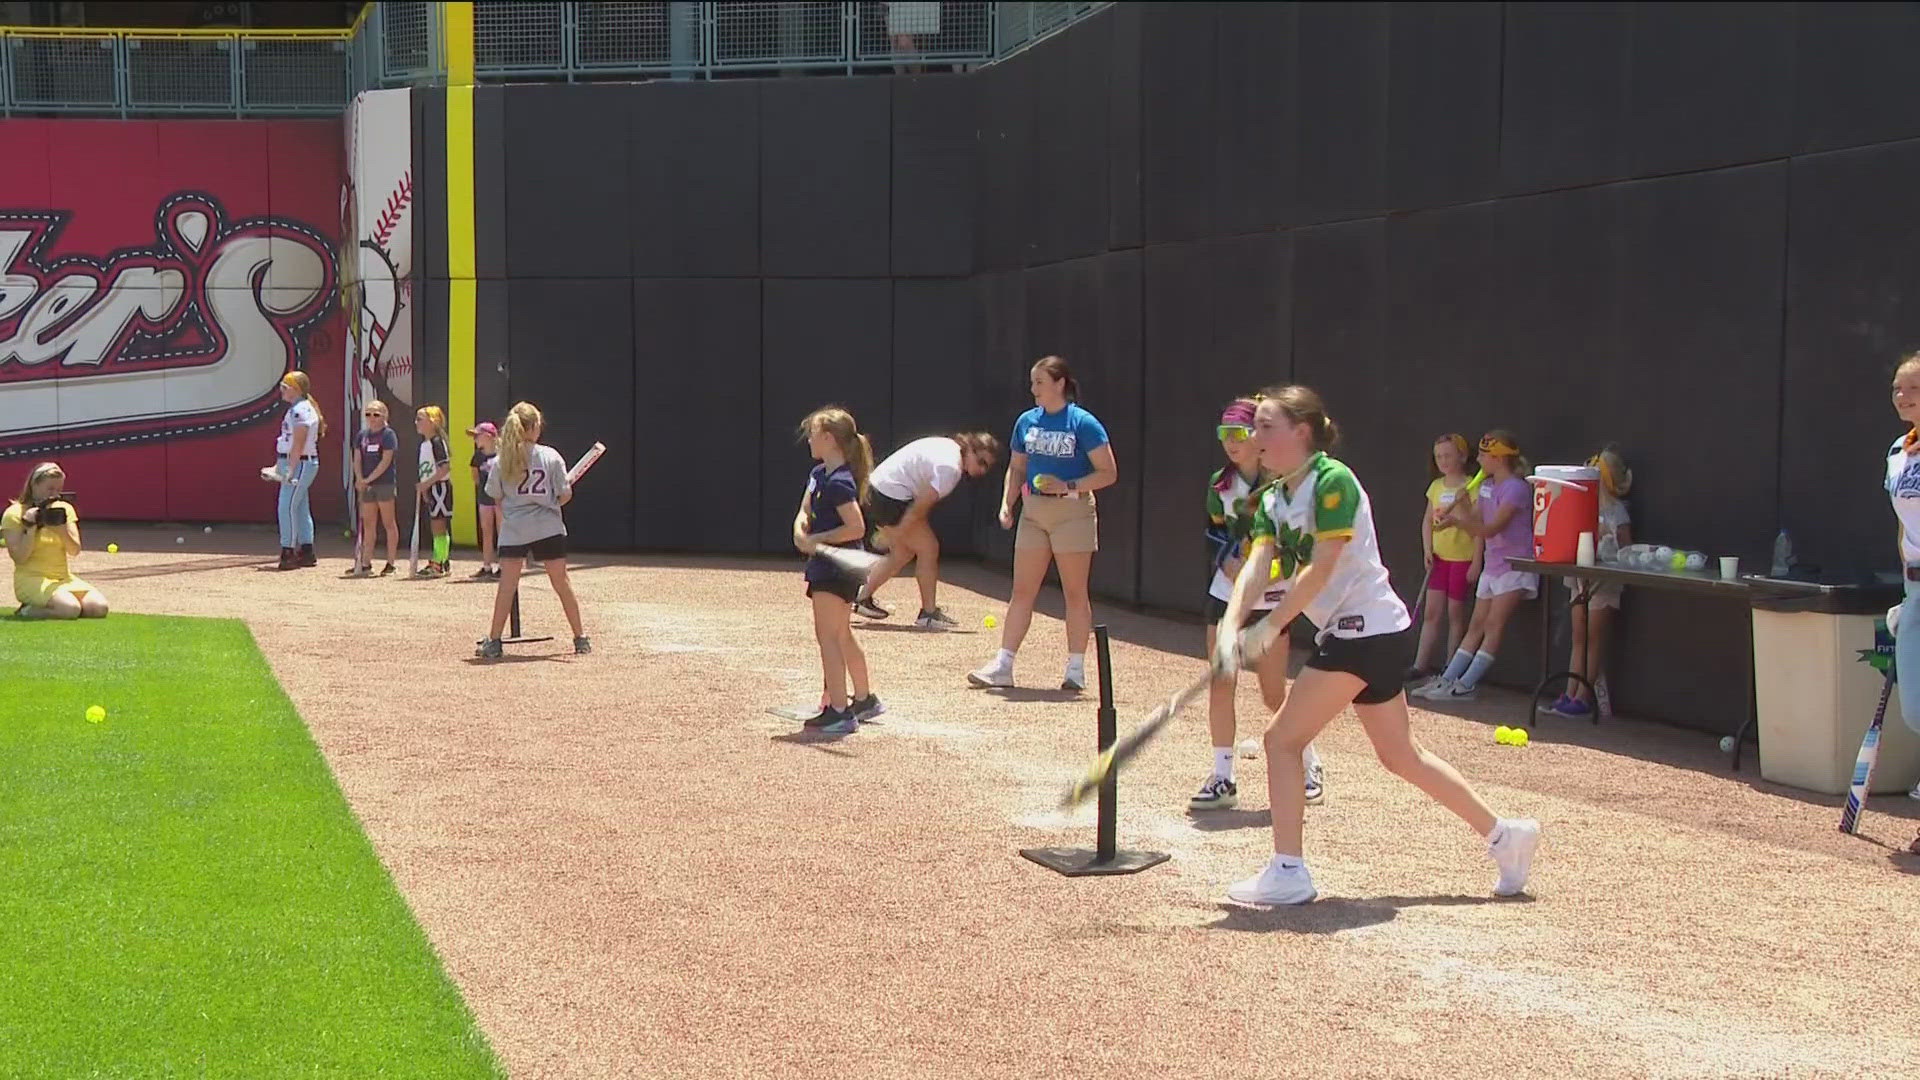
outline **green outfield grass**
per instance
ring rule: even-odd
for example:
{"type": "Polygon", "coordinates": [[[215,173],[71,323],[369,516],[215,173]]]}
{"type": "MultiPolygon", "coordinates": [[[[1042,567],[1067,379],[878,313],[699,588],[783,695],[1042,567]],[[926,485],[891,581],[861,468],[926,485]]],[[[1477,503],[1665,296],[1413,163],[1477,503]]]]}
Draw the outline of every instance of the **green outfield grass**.
{"type": "Polygon", "coordinates": [[[69,1077],[503,1076],[476,1024],[351,813],[308,732],[241,622],[118,615],[65,625],[0,619],[0,1025],[0,1076],[69,1077]],[[84,718],[94,703],[107,709],[104,723],[84,718]]]}

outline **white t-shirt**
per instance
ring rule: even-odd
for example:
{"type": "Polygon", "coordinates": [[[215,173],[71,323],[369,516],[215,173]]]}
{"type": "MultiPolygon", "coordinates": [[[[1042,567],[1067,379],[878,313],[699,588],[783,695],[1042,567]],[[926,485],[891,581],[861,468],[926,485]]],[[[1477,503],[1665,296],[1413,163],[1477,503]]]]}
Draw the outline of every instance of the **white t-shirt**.
{"type": "Polygon", "coordinates": [[[499,505],[501,516],[498,540],[500,545],[528,545],[552,536],[567,534],[560,501],[570,490],[566,462],[558,451],[543,444],[535,444],[529,448],[528,469],[513,488],[506,488],[504,465],[497,465],[487,478],[487,491],[499,505]]]}
{"type": "Polygon", "coordinates": [[[276,443],[276,454],[286,456],[291,452],[295,428],[306,428],[307,435],[302,453],[302,457],[318,457],[318,413],[309,399],[303,398],[291,406],[284,415],[276,443]]]}
{"type": "Polygon", "coordinates": [[[1341,538],[1346,541],[1329,582],[1303,613],[1320,631],[1319,637],[1362,638],[1395,633],[1411,626],[1410,614],[1393,588],[1378,549],[1368,497],[1346,465],[1322,453],[1316,453],[1291,491],[1282,483],[1269,484],[1256,511],[1252,534],[1256,544],[1262,537],[1276,541],[1281,578],[1290,580],[1312,561],[1316,541],[1341,538]]]}
{"type": "Polygon", "coordinates": [[[1902,560],[1908,566],[1920,565],[1920,453],[1910,454],[1905,450],[1904,438],[1893,443],[1888,452],[1885,479],[1885,485],[1900,527],[1900,547],[1902,560]]]}
{"type": "Polygon", "coordinates": [[[911,442],[900,448],[875,467],[869,478],[871,488],[902,502],[910,502],[923,487],[931,486],[939,498],[944,498],[954,490],[962,477],[962,449],[959,443],[949,437],[926,437],[911,442]]]}

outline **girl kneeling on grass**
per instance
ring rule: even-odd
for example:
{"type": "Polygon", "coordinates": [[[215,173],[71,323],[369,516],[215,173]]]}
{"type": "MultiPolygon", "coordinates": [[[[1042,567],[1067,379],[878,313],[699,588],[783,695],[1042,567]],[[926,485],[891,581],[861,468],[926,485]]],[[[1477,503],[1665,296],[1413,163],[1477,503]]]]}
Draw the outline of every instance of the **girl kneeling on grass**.
{"type": "Polygon", "coordinates": [[[1244,904],[1300,904],[1318,895],[1303,858],[1303,783],[1301,754],[1322,728],[1351,703],[1382,764],[1428,794],[1486,837],[1500,872],[1495,894],[1512,895],[1524,890],[1539,832],[1535,821],[1498,819],[1460,775],[1413,740],[1402,681],[1413,644],[1409,613],[1392,587],[1379,553],[1368,496],[1347,466],[1326,454],[1338,435],[1317,394],[1301,385],[1268,390],[1257,408],[1253,438],[1265,467],[1280,478],[1263,490],[1255,510],[1250,551],[1220,625],[1214,668],[1224,674],[1237,670],[1244,661],[1237,630],[1259,596],[1270,586],[1270,563],[1277,557],[1291,584],[1284,600],[1269,618],[1284,626],[1303,613],[1320,629],[1312,655],[1265,735],[1274,855],[1258,875],[1230,886],[1228,898],[1244,904]]]}
{"type": "Polygon", "coordinates": [[[822,664],[826,701],[820,713],[806,721],[807,727],[838,736],[856,731],[858,723],[884,713],[884,706],[871,690],[866,659],[852,631],[851,613],[862,583],[819,552],[820,546],[850,544],[864,539],[867,530],[862,508],[873,463],[870,441],[858,431],[854,418],[844,409],[828,406],[805,417],[799,430],[817,464],[812,470],[791,528],[795,548],[809,557],[803,572],[822,664]],[[851,679],[854,694],[849,700],[847,682],[851,679]]]}
{"type": "Polygon", "coordinates": [[[105,617],[109,606],[103,594],[70,572],[69,559],[82,551],[77,516],[71,504],[57,497],[66,477],[59,464],[48,462],[35,466],[18,496],[0,515],[0,535],[14,564],[13,583],[20,618],[73,619],[83,617],[105,617]]]}
{"type": "Polygon", "coordinates": [[[539,409],[524,401],[511,407],[498,441],[498,463],[488,480],[488,490],[500,509],[500,574],[489,632],[476,653],[482,658],[493,659],[503,655],[501,638],[528,554],[540,559],[572,631],[575,654],[591,653],[591,643],[584,631],[578,601],[570,585],[567,569],[567,533],[561,509],[572,499],[566,463],[558,451],[540,443],[544,421],[539,409]]]}

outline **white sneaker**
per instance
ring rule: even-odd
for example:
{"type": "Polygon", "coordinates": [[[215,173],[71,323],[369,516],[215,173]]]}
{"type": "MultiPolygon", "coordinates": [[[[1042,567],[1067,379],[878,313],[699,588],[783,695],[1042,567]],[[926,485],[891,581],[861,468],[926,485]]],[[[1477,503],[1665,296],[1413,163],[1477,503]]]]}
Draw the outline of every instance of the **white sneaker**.
{"type": "Polygon", "coordinates": [[[1062,690],[1073,691],[1079,691],[1084,690],[1087,682],[1084,664],[1078,666],[1070,662],[1066,666],[1061,688],[1062,690]]]}
{"type": "Polygon", "coordinates": [[[1305,782],[1305,805],[1312,806],[1321,804],[1325,799],[1324,778],[1324,764],[1316,763],[1306,771],[1305,782]]]}
{"type": "Polygon", "coordinates": [[[1429,700],[1433,700],[1446,695],[1452,688],[1453,683],[1443,675],[1437,676],[1410,692],[1410,696],[1429,700]]]}
{"type": "Polygon", "coordinates": [[[1277,905],[1296,905],[1311,902],[1317,897],[1317,892],[1305,864],[1282,868],[1271,859],[1257,876],[1234,883],[1227,890],[1229,899],[1242,904],[1277,905]]]}
{"type": "Polygon", "coordinates": [[[1005,688],[1013,686],[1013,673],[1011,664],[1002,665],[997,659],[969,673],[967,677],[970,684],[978,688],[1005,688]]]}
{"type": "Polygon", "coordinates": [[[1920,800],[1920,783],[1916,783],[1915,787],[1909,792],[1909,799],[1920,800]]]}
{"type": "Polygon", "coordinates": [[[1237,806],[1237,787],[1233,780],[1211,773],[1199,790],[1189,801],[1189,810],[1198,811],[1227,810],[1237,806]]]}
{"type": "Polygon", "coordinates": [[[1500,819],[1490,837],[1489,852],[1499,868],[1500,875],[1494,891],[1498,896],[1512,896],[1522,893],[1526,888],[1532,861],[1540,839],[1540,825],[1532,819],[1500,819]]]}
{"type": "Polygon", "coordinates": [[[1436,692],[1433,696],[1433,700],[1452,701],[1458,701],[1473,700],[1477,695],[1477,686],[1467,686],[1457,683],[1453,683],[1440,692],[1436,692]]]}

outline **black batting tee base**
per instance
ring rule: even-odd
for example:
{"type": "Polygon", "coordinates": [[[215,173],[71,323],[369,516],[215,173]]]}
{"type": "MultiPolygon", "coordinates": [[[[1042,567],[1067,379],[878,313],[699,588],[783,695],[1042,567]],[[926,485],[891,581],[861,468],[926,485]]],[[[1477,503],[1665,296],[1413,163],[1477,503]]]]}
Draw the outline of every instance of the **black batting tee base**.
{"type": "MultiPolygon", "coordinates": [[[[1132,874],[1167,861],[1170,856],[1164,852],[1116,849],[1118,768],[1109,769],[1099,789],[1096,848],[1044,847],[1021,849],[1018,854],[1029,860],[1066,876],[1110,876],[1132,874]]],[[[1094,628],[1099,671],[1099,698],[1097,751],[1103,753],[1117,741],[1117,721],[1111,681],[1109,631],[1104,624],[1094,628]]]]}

